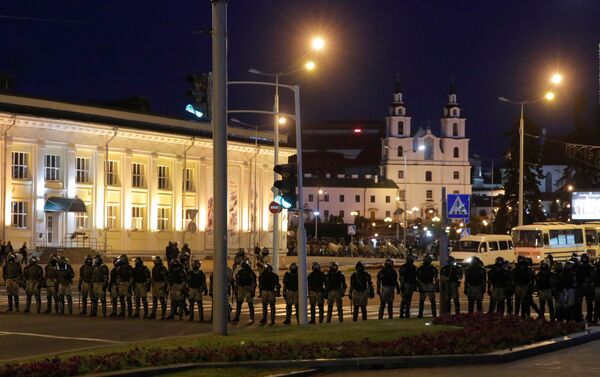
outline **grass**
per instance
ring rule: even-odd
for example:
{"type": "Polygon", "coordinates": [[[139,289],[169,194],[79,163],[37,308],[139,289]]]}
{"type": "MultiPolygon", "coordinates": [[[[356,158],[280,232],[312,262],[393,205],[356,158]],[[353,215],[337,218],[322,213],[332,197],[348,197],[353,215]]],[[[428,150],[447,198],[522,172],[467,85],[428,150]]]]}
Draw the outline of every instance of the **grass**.
{"type": "Polygon", "coordinates": [[[208,368],[206,369],[197,369],[167,374],[161,374],[161,376],[172,377],[235,377],[239,376],[250,377],[260,377],[273,376],[287,372],[291,372],[295,370],[279,370],[267,369],[245,368],[208,368]]]}

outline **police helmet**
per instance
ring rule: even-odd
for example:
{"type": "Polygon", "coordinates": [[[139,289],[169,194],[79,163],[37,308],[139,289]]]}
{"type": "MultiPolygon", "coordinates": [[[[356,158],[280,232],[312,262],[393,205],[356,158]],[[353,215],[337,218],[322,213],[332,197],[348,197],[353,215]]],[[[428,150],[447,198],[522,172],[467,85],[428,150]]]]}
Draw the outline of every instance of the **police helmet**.
{"type": "Polygon", "coordinates": [[[331,263],[330,261],[329,269],[335,271],[339,268],[339,264],[337,262],[333,261],[331,263]]]}
{"type": "Polygon", "coordinates": [[[14,262],[16,258],[15,254],[14,253],[10,253],[8,256],[8,261],[10,262],[14,262]]]}
{"type": "Polygon", "coordinates": [[[115,257],[113,259],[113,265],[116,266],[119,264],[119,258],[115,257]]]}
{"type": "Polygon", "coordinates": [[[543,260],[540,263],[540,270],[547,271],[549,269],[549,265],[548,265],[547,261],[543,260]]]}
{"type": "Polygon", "coordinates": [[[423,262],[426,265],[428,265],[432,263],[433,259],[434,258],[430,255],[428,255],[424,257],[423,262]]]}
{"type": "Polygon", "coordinates": [[[564,270],[568,271],[572,270],[574,266],[574,262],[570,260],[568,261],[564,264],[564,270]]]}
{"type": "Polygon", "coordinates": [[[313,262],[312,265],[312,269],[313,271],[317,271],[321,269],[321,267],[319,263],[317,262],[313,262]]]}
{"type": "Polygon", "coordinates": [[[581,255],[580,259],[582,263],[587,264],[589,261],[589,256],[585,253],[581,255]]]}
{"type": "Polygon", "coordinates": [[[171,267],[179,267],[181,265],[179,260],[177,259],[173,259],[171,262],[171,267]]]}
{"type": "Polygon", "coordinates": [[[94,257],[94,261],[95,265],[99,266],[103,264],[102,256],[100,254],[96,254],[94,257]]]}
{"type": "Polygon", "coordinates": [[[298,265],[296,263],[292,263],[289,268],[291,272],[295,273],[296,272],[298,271],[298,265]]]}
{"type": "Polygon", "coordinates": [[[143,261],[141,257],[136,257],[135,262],[135,266],[139,267],[143,266],[143,261]]]}
{"type": "Polygon", "coordinates": [[[54,265],[56,265],[57,261],[57,256],[55,254],[51,254],[49,258],[49,264],[54,265]]]}
{"type": "Polygon", "coordinates": [[[364,271],[364,266],[362,262],[360,261],[358,261],[355,266],[356,270],[359,271],[364,271]]]}
{"type": "Polygon", "coordinates": [[[245,254],[245,252],[243,248],[239,248],[237,252],[236,253],[237,256],[244,256],[245,254]]]}
{"type": "Polygon", "coordinates": [[[249,260],[245,259],[246,260],[243,260],[241,264],[242,268],[246,269],[250,269],[251,268],[249,260]]]}
{"type": "Polygon", "coordinates": [[[479,257],[475,256],[474,255],[471,259],[471,265],[477,265],[477,264],[481,263],[481,259],[479,257]]]}
{"type": "Polygon", "coordinates": [[[517,263],[525,263],[526,261],[524,256],[523,255],[519,255],[517,258],[517,263]]]}
{"type": "Polygon", "coordinates": [[[498,256],[495,260],[495,264],[500,266],[501,265],[504,263],[504,259],[502,257],[498,256]]]}
{"type": "Polygon", "coordinates": [[[269,249],[265,247],[263,247],[263,249],[261,251],[262,255],[269,255],[269,249]]]}
{"type": "Polygon", "coordinates": [[[126,254],[122,254],[119,258],[119,262],[125,264],[129,264],[129,262],[128,258],[126,254]]]}
{"type": "Polygon", "coordinates": [[[387,258],[384,263],[384,266],[389,268],[393,268],[394,263],[392,259],[391,258],[387,258]]]}
{"type": "Polygon", "coordinates": [[[413,263],[415,260],[415,256],[412,254],[408,254],[406,258],[406,261],[409,263],[413,263]]]}
{"type": "Polygon", "coordinates": [[[454,257],[450,255],[447,260],[448,264],[450,265],[455,263],[455,259],[454,257]]]}
{"type": "MultiPolygon", "coordinates": [[[[272,265],[268,264],[266,264],[266,268],[265,266],[266,271],[271,272],[273,272],[273,268],[272,265]]],[[[313,268],[314,270],[314,265],[313,268]]]]}
{"type": "Polygon", "coordinates": [[[163,264],[162,258],[159,256],[155,256],[152,258],[155,265],[159,266],[163,264]]]}
{"type": "Polygon", "coordinates": [[[39,261],[37,257],[36,256],[32,256],[34,257],[30,257],[32,258],[30,259],[29,264],[37,264],[39,261]]]}
{"type": "Polygon", "coordinates": [[[201,264],[200,260],[197,260],[197,259],[192,262],[192,269],[197,270],[199,270],[201,266],[201,264]]]}

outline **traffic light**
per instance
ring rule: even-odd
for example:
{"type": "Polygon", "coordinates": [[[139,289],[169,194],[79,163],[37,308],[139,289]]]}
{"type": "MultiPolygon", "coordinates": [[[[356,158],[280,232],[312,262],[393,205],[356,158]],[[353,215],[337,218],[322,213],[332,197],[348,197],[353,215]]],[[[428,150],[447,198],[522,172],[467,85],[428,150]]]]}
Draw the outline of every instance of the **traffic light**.
{"type": "Polygon", "coordinates": [[[274,187],[278,189],[280,193],[282,207],[286,209],[292,209],[297,207],[297,197],[296,193],[297,183],[297,164],[281,164],[274,167],[274,172],[280,175],[283,178],[274,182],[274,187]]]}
{"type": "Polygon", "coordinates": [[[202,73],[200,74],[192,74],[188,75],[187,80],[190,84],[190,88],[187,92],[187,95],[193,99],[192,103],[186,106],[186,110],[202,120],[210,120],[211,116],[212,79],[212,73],[202,73]]]}

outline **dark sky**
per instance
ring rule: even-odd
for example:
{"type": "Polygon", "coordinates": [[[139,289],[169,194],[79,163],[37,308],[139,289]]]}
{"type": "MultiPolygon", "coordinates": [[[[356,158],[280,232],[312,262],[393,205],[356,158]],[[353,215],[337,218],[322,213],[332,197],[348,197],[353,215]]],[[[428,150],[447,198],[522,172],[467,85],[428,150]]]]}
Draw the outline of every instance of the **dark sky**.
{"type": "MultiPolygon", "coordinates": [[[[286,82],[302,84],[303,122],[382,119],[386,114],[396,74],[400,76],[409,112],[413,117],[413,129],[430,124],[436,133],[451,78],[455,78],[473,152],[488,156],[501,156],[506,144],[501,135],[518,118],[518,108],[497,101],[498,95],[518,99],[532,97],[543,91],[547,77],[556,68],[565,74],[565,84],[554,105],[540,104],[529,106],[525,112],[553,136],[570,130],[573,99],[579,92],[586,96],[591,110],[598,101],[598,44],[600,40],[600,0],[475,0],[471,1],[431,0],[230,0],[229,5],[229,71],[231,80],[254,78],[246,72],[250,67],[273,72],[284,70],[304,54],[311,37],[320,33],[327,39],[328,48],[318,59],[319,66],[317,72],[289,77],[286,82]]],[[[142,94],[150,99],[152,112],[184,117],[186,82],[187,73],[209,71],[211,65],[210,36],[190,32],[210,27],[211,6],[209,0],[143,1],[114,0],[52,1],[3,0],[0,4],[0,72],[15,74],[17,93],[80,102],[88,100],[108,100],[142,94]]],[[[231,92],[230,107],[268,107],[271,99],[269,91],[249,92],[237,89],[231,92]]],[[[267,123],[268,119],[244,118],[255,123],[267,123]]],[[[283,107],[289,107],[289,101],[283,100],[283,107]]]]}

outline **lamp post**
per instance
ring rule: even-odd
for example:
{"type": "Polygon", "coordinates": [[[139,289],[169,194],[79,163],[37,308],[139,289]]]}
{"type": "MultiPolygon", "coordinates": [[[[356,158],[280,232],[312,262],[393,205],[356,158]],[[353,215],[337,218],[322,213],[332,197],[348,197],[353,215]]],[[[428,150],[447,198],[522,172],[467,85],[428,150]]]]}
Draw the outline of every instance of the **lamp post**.
{"type": "MultiPolygon", "coordinates": [[[[497,98],[498,100],[520,106],[519,131],[519,162],[518,207],[518,226],[523,226],[523,221],[525,208],[524,197],[524,107],[526,104],[530,104],[542,101],[542,100],[551,101],[555,99],[555,92],[548,91],[543,96],[539,96],[535,98],[523,101],[514,101],[502,96],[497,98]]],[[[562,76],[556,72],[550,79],[550,84],[557,85],[562,82],[562,76]]]]}
{"type": "Polygon", "coordinates": [[[321,199],[320,198],[324,193],[323,189],[319,189],[317,193],[317,210],[312,213],[315,217],[315,231],[314,238],[317,239],[318,237],[318,220],[320,216],[320,203],[321,199]]]}

